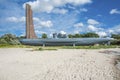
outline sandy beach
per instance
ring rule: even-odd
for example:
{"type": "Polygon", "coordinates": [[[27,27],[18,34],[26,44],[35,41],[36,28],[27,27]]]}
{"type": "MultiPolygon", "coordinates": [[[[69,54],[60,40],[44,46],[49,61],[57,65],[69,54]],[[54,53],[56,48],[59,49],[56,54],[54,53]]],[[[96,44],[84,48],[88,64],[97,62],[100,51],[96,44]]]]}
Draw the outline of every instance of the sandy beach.
{"type": "Polygon", "coordinates": [[[97,49],[93,50],[83,49],[61,49],[54,51],[32,51],[32,49],[28,48],[1,48],[0,51],[0,80],[120,80],[120,68],[117,66],[116,66],[118,58],[119,58],[118,56],[120,53],[120,48],[110,49],[97,49]]]}

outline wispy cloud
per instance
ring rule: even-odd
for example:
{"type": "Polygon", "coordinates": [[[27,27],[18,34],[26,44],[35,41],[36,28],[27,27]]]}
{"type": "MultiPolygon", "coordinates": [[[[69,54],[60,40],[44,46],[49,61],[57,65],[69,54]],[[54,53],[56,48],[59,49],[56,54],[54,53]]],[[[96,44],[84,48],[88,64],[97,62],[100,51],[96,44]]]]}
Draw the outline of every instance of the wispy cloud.
{"type": "Polygon", "coordinates": [[[96,27],[92,25],[88,25],[88,29],[91,31],[98,31],[98,27],[97,29],[96,27]]]}
{"type": "Polygon", "coordinates": [[[68,10],[64,9],[59,9],[57,8],[52,11],[53,13],[64,14],[68,12],[68,10]]]}
{"type": "Polygon", "coordinates": [[[7,21],[12,22],[25,22],[25,17],[20,17],[18,18],[13,16],[11,17],[6,18],[7,21]]]}
{"type": "Polygon", "coordinates": [[[74,24],[74,27],[83,27],[85,25],[81,22],[79,23],[74,24]]]}
{"type": "Polygon", "coordinates": [[[101,24],[99,22],[93,19],[88,19],[87,23],[91,25],[96,25],[101,24]]]}
{"type": "Polygon", "coordinates": [[[85,8],[81,8],[80,11],[82,12],[86,12],[89,11],[85,8]]]}
{"type": "Polygon", "coordinates": [[[113,8],[110,12],[110,14],[120,14],[120,10],[114,9],[113,8]]]}
{"type": "Polygon", "coordinates": [[[42,21],[40,22],[40,26],[46,27],[50,28],[49,27],[53,26],[53,25],[52,21],[48,20],[49,21],[42,21]]]}
{"type": "MultiPolygon", "coordinates": [[[[25,9],[25,5],[26,3],[31,5],[33,10],[37,12],[45,12],[49,13],[53,12],[57,13],[53,10],[55,9],[63,6],[67,4],[71,4],[75,6],[80,5],[84,5],[90,3],[92,3],[92,0],[38,0],[31,2],[31,1],[24,3],[23,6],[25,9]]],[[[58,10],[62,11],[64,10],[60,9],[58,10]]],[[[86,11],[85,8],[84,11],[86,11]]]]}
{"type": "Polygon", "coordinates": [[[96,32],[100,37],[104,37],[109,35],[107,33],[103,31],[98,31],[100,32],[96,32]]]}
{"type": "Polygon", "coordinates": [[[114,26],[113,27],[108,29],[108,32],[114,34],[120,34],[120,24],[114,26]]]}
{"type": "MultiPolygon", "coordinates": [[[[42,21],[38,18],[37,17],[33,17],[34,24],[35,22],[37,26],[36,25],[36,27],[40,26],[38,27],[45,27],[49,28],[49,27],[53,26],[53,25],[52,21],[48,20],[46,21],[42,21]]],[[[20,18],[16,17],[9,17],[5,19],[7,20],[7,21],[16,23],[25,22],[25,17],[18,17],[20,18]]]]}

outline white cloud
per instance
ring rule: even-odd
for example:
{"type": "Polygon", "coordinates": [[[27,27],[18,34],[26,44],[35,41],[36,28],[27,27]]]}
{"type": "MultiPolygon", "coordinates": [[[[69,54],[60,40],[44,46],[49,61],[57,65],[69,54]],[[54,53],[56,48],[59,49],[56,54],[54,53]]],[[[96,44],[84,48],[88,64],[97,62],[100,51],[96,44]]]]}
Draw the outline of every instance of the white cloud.
{"type": "Polygon", "coordinates": [[[21,18],[13,17],[9,17],[5,19],[10,22],[25,22],[25,17],[19,17],[21,18]]]}
{"type": "Polygon", "coordinates": [[[18,19],[15,17],[9,17],[5,20],[12,22],[18,22],[18,19]]]}
{"type": "Polygon", "coordinates": [[[118,25],[117,25],[109,29],[108,31],[113,34],[120,34],[120,24],[118,25]]]}
{"type": "Polygon", "coordinates": [[[40,34],[41,34],[45,33],[46,35],[46,32],[38,30],[35,30],[35,33],[39,35],[40,34]]]}
{"type": "Polygon", "coordinates": [[[109,29],[108,32],[109,33],[114,33],[114,30],[109,29]]]}
{"type": "Polygon", "coordinates": [[[91,31],[94,32],[98,34],[101,36],[103,35],[103,32],[106,32],[106,31],[104,31],[105,29],[99,27],[95,27],[94,25],[88,25],[88,32],[91,32],[91,31]],[[100,34],[101,34],[101,35],[100,34]]]}
{"type": "Polygon", "coordinates": [[[37,29],[46,28],[44,27],[49,28],[53,26],[53,25],[52,21],[49,20],[45,21],[41,21],[39,18],[35,17],[33,18],[34,22],[34,25],[37,29]]]}
{"type": "Polygon", "coordinates": [[[82,12],[86,12],[89,11],[85,8],[81,8],[80,11],[82,12]]]}
{"type": "Polygon", "coordinates": [[[17,20],[20,22],[25,22],[25,17],[22,17],[17,20]]]}
{"type": "Polygon", "coordinates": [[[120,34],[120,24],[118,25],[117,25],[111,28],[107,29],[102,28],[93,26],[94,25],[89,25],[88,27],[88,31],[92,32],[90,31],[97,33],[100,37],[109,36],[112,34],[120,34]]]}
{"type": "Polygon", "coordinates": [[[66,34],[66,32],[64,31],[60,31],[61,34],[66,34]]]}
{"type": "Polygon", "coordinates": [[[36,17],[33,17],[33,21],[38,22],[40,22],[40,19],[36,17]]]}
{"type": "Polygon", "coordinates": [[[91,31],[97,31],[99,29],[97,28],[96,27],[92,25],[88,25],[88,29],[91,31]]]}
{"type": "Polygon", "coordinates": [[[107,36],[107,33],[102,31],[100,32],[96,32],[100,37],[104,37],[107,36]]]}
{"type": "MultiPolygon", "coordinates": [[[[42,21],[38,18],[37,17],[33,17],[33,20],[35,24],[35,26],[45,27],[49,27],[48,28],[53,26],[53,25],[52,21],[48,20],[46,21],[42,21]]],[[[18,23],[19,22],[25,22],[25,17],[18,17],[20,18],[14,17],[9,17],[5,19],[8,20],[6,21],[18,23]]]]}
{"type": "Polygon", "coordinates": [[[120,11],[116,9],[112,9],[110,12],[110,14],[120,14],[120,11]]]}
{"type": "Polygon", "coordinates": [[[83,27],[84,25],[81,21],[80,23],[74,24],[74,27],[83,27]]]}
{"type": "Polygon", "coordinates": [[[92,2],[92,0],[37,0],[35,1],[31,2],[33,1],[31,1],[24,3],[23,6],[25,9],[25,5],[26,3],[31,5],[33,10],[37,12],[45,12],[50,13],[56,8],[61,7],[67,4],[71,4],[75,6],[80,5],[84,5],[92,2]]]}
{"type": "Polygon", "coordinates": [[[54,13],[64,14],[68,12],[68,10],[64,9],[59,9],[57,8],[52,11],[54,13]]]}
{"type": "Polygon", "coordinates": [[[42,21],[40,22],[40,26],[46,27],[51,28],[49,27],[53,26],[53,23],[49,20],[47,21],[42,21]]]}
{"type": "Polygon", "coordinates": [[[74,10],[76,8],[73,6],[68,5],[68,9],[69,8],[74,10]]]}
{"type": "Polygon", "coordinates": [[[87,23],[91,25],[95,25],[100,24],[99,22],[93,19],[88,19],[87,23]]]}

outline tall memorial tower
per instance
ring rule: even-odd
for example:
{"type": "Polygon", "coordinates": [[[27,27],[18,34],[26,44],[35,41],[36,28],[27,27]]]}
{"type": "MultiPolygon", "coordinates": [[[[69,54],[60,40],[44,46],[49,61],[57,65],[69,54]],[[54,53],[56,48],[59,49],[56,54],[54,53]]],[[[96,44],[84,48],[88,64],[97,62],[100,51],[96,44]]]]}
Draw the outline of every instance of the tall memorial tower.
{"type": "Polygon", "coordinates": [[[37,37],[34,30],[33,19],[31,6],[28,4],[26,4],[26,38],[29,39],[36,39],[37,37]]]}

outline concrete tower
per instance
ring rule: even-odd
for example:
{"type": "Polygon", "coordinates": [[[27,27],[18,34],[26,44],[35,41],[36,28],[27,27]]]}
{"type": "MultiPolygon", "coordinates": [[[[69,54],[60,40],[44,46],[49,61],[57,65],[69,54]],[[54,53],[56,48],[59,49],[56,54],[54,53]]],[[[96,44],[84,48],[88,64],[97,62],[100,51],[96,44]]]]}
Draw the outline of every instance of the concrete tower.
{"type": "Polygon", "coordinates": [[[36,34],[35,34],[33,22],[32,11],[31,6],[28,4],[26,4],[26,38],[29,39],[33,39],[37,38],[36,34]]]}

